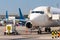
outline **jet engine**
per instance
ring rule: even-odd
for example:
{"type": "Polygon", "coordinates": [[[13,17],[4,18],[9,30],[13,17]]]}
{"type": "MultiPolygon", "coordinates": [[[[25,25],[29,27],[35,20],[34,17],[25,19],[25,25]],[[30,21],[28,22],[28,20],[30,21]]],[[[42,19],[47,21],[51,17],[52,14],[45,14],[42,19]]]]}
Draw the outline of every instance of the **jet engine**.
{"type": "Polygon", "coordinates": [[[32,23],[31,22],[27,22],[26,25],[27,28],[32,28],[32,23]]]}

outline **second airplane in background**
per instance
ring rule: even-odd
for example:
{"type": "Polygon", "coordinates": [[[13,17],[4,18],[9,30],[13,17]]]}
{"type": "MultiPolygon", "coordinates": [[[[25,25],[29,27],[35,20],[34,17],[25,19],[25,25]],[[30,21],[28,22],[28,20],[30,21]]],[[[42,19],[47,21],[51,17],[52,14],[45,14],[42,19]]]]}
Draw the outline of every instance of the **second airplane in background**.
{"type": "Polygon", "coordinates": [[[22,13],[20,7],[19,10],[19,18],[15,20],[19,20],[19,24],[24,25],[25,25],[25,24],[28,19],[25,18],[22,13]]]}

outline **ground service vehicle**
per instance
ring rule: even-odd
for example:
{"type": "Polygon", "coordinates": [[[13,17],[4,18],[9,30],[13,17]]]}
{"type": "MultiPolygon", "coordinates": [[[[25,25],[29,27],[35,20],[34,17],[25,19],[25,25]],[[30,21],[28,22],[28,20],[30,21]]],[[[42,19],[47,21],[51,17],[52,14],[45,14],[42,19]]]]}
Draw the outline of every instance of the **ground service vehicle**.
{"type": "Polygon", "coordinates": [[[9,34],[14,34],[15,35],[19,33],[16,31],[16,27],[13,22],[13,20],[8,20],[7,19],[6,24],[4,35],[9,34]]]}

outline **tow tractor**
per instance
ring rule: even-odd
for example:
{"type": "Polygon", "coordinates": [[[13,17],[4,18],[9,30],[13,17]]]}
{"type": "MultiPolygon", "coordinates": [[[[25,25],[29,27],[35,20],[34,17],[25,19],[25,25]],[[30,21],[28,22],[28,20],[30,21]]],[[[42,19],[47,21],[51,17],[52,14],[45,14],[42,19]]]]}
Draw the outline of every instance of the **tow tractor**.
{"type": "Polygon", "coordinates": [[[14,35],[18,35],[18,33],[16,29],[16,27],[14,21],[15,20],[6,20],[6,27],[5,28],[4,35],[8,35],[6,34],[10,35],[10,34],[14,35]]]}

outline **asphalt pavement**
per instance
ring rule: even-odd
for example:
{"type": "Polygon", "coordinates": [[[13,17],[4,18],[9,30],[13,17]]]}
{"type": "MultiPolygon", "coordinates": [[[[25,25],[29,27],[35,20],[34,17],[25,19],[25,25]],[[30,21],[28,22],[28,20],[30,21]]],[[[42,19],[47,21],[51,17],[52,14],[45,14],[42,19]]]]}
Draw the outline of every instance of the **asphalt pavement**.
{"type": "Polygon", "coordinates": [[[52,39],[52,35],[48,33],[44,33],[44,31],[42,35],[41,33],[40,35],[36,33],[38,32],[34,33],[36,32],[26,32],[27,28],[26,30],[26,27],[17,27],[16,30],[21,34],[19,35],[4,35],[4,31],[5,29],[4,28],[6,27],[0,27],[0,40],[60,40],[60,38],[56,38],[52,39]]]}

